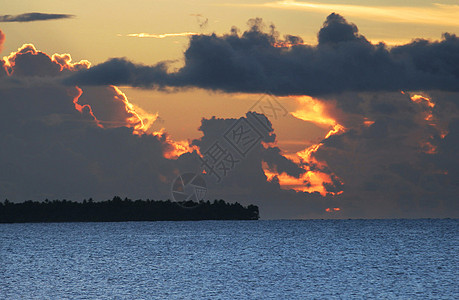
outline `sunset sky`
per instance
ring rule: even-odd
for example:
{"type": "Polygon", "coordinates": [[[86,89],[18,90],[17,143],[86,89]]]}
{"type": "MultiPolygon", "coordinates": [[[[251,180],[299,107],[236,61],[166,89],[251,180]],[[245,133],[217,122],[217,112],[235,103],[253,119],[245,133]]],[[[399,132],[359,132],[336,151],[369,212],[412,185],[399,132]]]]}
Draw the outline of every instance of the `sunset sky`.
{"type": "Polygon", "coordinates": [[[202,162],[211,158],[207,152],[218,140],[233,157],[224,159],[232,168],[220,178],[204,168],[208,190],[206,198],[259,205],[261,218],[382,218],[459,217],[459,113],[459,4],[455,1],[376,1],[210,1],[205,0],[109,1],[0,1],[0,97],[1,111],[0,198],[13,201],[55,199],[80,200],[91,197],[102,201],[116,195],[132,198],[169,199],[172,180],[180,173],[203,171],[202,162]],[[242,155],[230,142],[231,129],[240,117],[261,133],[259,139],[242,155]]]}

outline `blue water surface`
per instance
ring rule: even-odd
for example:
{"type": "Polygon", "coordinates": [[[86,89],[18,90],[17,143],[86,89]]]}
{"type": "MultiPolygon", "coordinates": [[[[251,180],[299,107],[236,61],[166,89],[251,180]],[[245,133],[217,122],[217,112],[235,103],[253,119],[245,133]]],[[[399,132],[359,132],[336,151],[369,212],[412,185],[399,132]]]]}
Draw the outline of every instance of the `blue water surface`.
{"type": "Polygon", "coordinates": [[[459,220],[338,220],[157,222],[17,224],[0,224],[0,299],[369,299],[459,299],[459,220]]]}

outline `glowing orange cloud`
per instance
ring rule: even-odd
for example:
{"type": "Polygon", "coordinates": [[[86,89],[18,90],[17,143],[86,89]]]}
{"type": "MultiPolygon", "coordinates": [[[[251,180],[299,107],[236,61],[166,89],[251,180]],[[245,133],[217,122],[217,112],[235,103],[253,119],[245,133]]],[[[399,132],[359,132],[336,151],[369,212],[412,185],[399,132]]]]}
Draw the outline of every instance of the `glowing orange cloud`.
{"type": "Polygon", "coordinates": [[[263,170],[266,177],[268,181],[273,181],[276,177],[282,189],[292,189],[298,192],[306,192],[310,193],[319,192],[322,196],[331,195],[338,195],[342,193],[342,191],[336,193],[327,191],[324,184],[328,184],[332,185],[333,183],[331,175],[315,170],[313,171],[309,170],[304,173],[298,178],[289,175],[285,173],[278,173],[277,171],[273,171],[268,168],[267,164],[263,163],[263,170]]]}
{"type": "MultiPolygon", "coordinates": [[[[148,134],[150,128],[157,119],[158,115],[149,113],[131,103],[125,94],[117,86],[108,86],[114,91],[113,100],[119,102],[123,103],[125,112],[128,117],[124,117],[123,121],[100,121],[93,112],[91,106],[87,104],[83,105],[78,104],[78,100],[84,91],[77,87],[78,93],[74,98],[75,108],[82,113],[85,107],[94,119],[99,127],[106,128],[119,127],[123,126],[133,128],[133,134],[139,135],[148,134]]],[[[163,141],[165,146],[163,154],[166,159],[176,159],[181,155],[195,150],[199,152],[199,148],[193,145],[188,141],[173,141],[163,128],[161,130],[149,133],[151,134],[156,136],[163,141]]]]}
{"type": "Polygon", "coordinates": [[[424,153],[429,154],[436,154],[437,152],[437,146],[433,145],[430,141],[424,141],[426,142],[421,142],[421,148],[422,148],[424,153]]]}
{"type": "Polygon", "coordinates": [[[107,88],[109,92],[109,100],[108,104],[117,106],[121,103],[121,111],[119,111],[114,115],[110,115],[104,119],[99,117],[102,115],[99,108],[99,113],[89,104],[80,105],[79,101],[84,91],[78,87],[75,87],[79,93],[75,96],[73,102],[75,106],[75,109],[83,113],[85,108],[92,117],[93,117],[99,127],[104,128],[126,127],[133,128],[133,133],[139,135],[147,133],[152,124],[154,123],[157,118],[158,114],[151,114],[146,112],[140,108],[129,102],[128,98],[120,89],[115,86],[108,86],[107,88]]]}
{"type": "Polygon", "coordinates": [[[364,126],[367,127],[368,127],[374,124],[375,122],[376,121],[369,120],[369,119],[365,117],[363,123],[364,126]]]}
{"type": "Polygon", "coordinates": [[[38,53],[34,45],[30,44],[24,44],[23,46],[19,48],[16,52],[11,52],[9,56],[7,56],[3,57],[4,66],[7,73],[10,77],[12,75],[14,66],[15,66],[15,60],[18,55],[31,53],[29,54],[35,55],[38,53]]]}
{"type": "MultiPolygon", "coordinates": [[[[67,71],[77,71],[83,69],[88,69],[91,65],[89,61],[85,60],[73,63],[70,54],[54,54],[50,56],[43,52],[37,50],[33,44],[25,44],[15,52],[13,52],[8,56],[3,58],[4,66],[9,76],[13,75],[17,57],[21,55],[36,55],[41,54],[48,58],[51,64],[55,64],[60,72],[67,71]]],[[[114,100],[123,103],[126,113],[129,117],[122,123],[117,122],[116,126],[125,126],[133,128],[135,134],[141,134],[146,132],[157,118],[157,114],[150,114],[145,112],[128,101],[126,95],[114,86],[110,86],[114,91],[114,100]]],[[[80,105],[79,100],[83,93],[82,89],[76,86],[77,94],[73,96],[73,102],[76,110],[82,113],[86,110],[92,116],[99,127],[104,127],[103,124],[107,127],[114,127],[110,121],[102,121],[97,118],[91,106],[88,104],[80,105]]]]}
{"type": "Polygon", "coordinates": [[[305,43],[293,43],[282,41],[278,41],[274,43],[273,46],[277,48],[290,48],[294,46],[301,45],[308,45],[305,43]]]}
{"type": "MultiPolygon", "coordinates": [[[[424,119],[428,125],[433,127],[438,131],[441,138],[444,138],[448,133],[448,132],[444,126],[439,125],[440,121],[436,119],[433,113],[433,108],[435,107],[435,103],[428,96],[411,93],[410,96],[411,100],[416,103],[425,107],[424,119]]],[[[432,144],[433,136],[429,136],[429,140],[424,140],[420,142],[420,146],[422,151],[427,154],[437,154],[437,145],[432,144]]],[[[405,94],[404,92],[401,93],[405,94]]]]}
{"type": "Polygon", "coordinates": [[[89,61],[83,60],[73,63],[70,54],[54,54],[51,56],[41,51],[38,51],[33,44],[24,44],[15,52],[11,52],[9,56],[3,57],[4,66],[9,76],[13,74],[16,61],[17,57],[21,55],[36,55],[40,54],[46,57],[53,63],[59,67],[61,72],[65,70],[74,71],[84,69],[88,69],[91,65],[89,61]]]}
{"type": "Polygon", "coordinates": [[[138,135],[146,133],[151,126],[156,120],[158,116],[157,114],[151,114],[146,112],[140,108],[135,106],[134,104],[130,103],[127,97],[118,87],[114,86],[109,86],[115,90],[114,100],[123,102],[125,110],[130,117],[126,118],[126,122],[123,126],[130,127],[134,129],[133,133],[138,135]]]}
{"type": "MultiPolygon", "coordinates": [[[[81,99],[84,92],[79,86],[68,89],[68,94],[72,97],[74,108],[82,114],[88,114],[93,119],[97,126],[101,128],[128,127],[133,129],[133,134],[139,135],[146,134],[150,134],[158,136],[161,140],[165,142],[164,156],[167,158],[176,158],[185,153],[199,150],[198,146],[192,146],[189,141],[174,141],[162,130],[155,132],[149,132],[150,128],[157,119],[159,115],[149,113],[131,103],[126,96],[118,87],[112,85],[107,87],[109,100],[108,105],[117,105],[121,104],[121,110],[113,114],[108,116],[106,120],[102,120],[97,116],[98,114],[90,104],[82,104],[81,99]]],[[[72,72],[84,69],[88,69],[92,66],[89,61],[85,60],[73,63],[70,54],[54,54],[50,56],[43,52],[37,50],[33,44],[25,44],[17,50],[8,56],[3,58],[1,65],[4,67],[8,76],[12,76],[15,70],[16,60],[20,55],[39,55],[49,59],[48,65],[54,66],[55,72],[72,72]]],[[[158,38],[172,36],[167,34],[158,38]]],[[[104,115],[99,110],[99,115],[104,115]]],[[[106,98],[108,94],[104,94],[106,98]]]]}
{"type": "Polygon", "coordinates": [[[167,141],[170,146],[170,148],[166,149],[163,154],[165,158],[172,159],[176,159],[183,154],[188,153],[192,153],[190,152],[197,151],[199,154],[199,149],[196,145],[191,145],[189,141],[174,141],[168,138],[167,141]]]}
{"type": "MultiPolygon", "coordinates": [[[[314,144],[310,147],[293,155],[286,155],[284,156],[301,165],[301,167],[306,171],[297,178],[284,173],[279,173],[275,170],[270,170],[267,164],[263,163],[262,165],[265,176],[271,181],[275,178],[279,181],[279,185],[284,189],[292,189],[296,191],[312,193],[317,192],[323,196],[330,195],[338,195],[343,193],[343,191],[335,192],[326,191],[325,184],[333,185],[332,174],[326,173],[320,170],[327,167],[326,162],[318,161],[313,155],[323,144],[314,144]],[[314,169],[310,168],[314,165],[314,169]]],[[[331,130],[329,134],[338,132],[338,130],[331,130]]]]}
{"type": "Polygon", "coordinates": [[[164,141],[167,146],[163,151],[164,157],[168,159],[176,159],[180,156],[185,153],[190,153],[196,151],[201,156],[199,147],[192,145],[190,141],[184,141],[186,140],[178,141],[173,141],[170,137],[163,128],[158,131],[151,133],[156,136],[161,139],[160,140],[164,141]]]}
{"type": "MultiPolygon", "coordinates": [[[[88,112],[92,117],[96,123],[98,127],[104,128],[103,127],[95,116],[90,105],[86,104],[87,105],[80,105],[78,102],[79,99],[83,93],[82,89],[78,88],[80,87],[75,86],[77,93],[73,98],[73,102],[76,110],[83,114],[84,112],[84,108],[86,108],[88,112]]],[[[73,93],[70,90],[69,94],[73,93]]]]}
{"type": "MultiPolygon", "coordinates": [[[[79,62],[73,63],[70,54],[55,54],[50,56],[43,52],[37,50],[33,44],[25,44],[15,52],[11,52],[9,56],[3,58],[3,64],[8,76],[12,76],[16,63],[16,59],[21,55],[36,55],[40,54],[49,59],[50,64],[54,64],[59,66],[60,72],[65,71],[63,70],[76,71],[82,69],[86,69],[90,67],[90,63],[85,60],[79,62]]],[[[83,113],[87,112],[94,120],[99,127],[103,127],[100,122],[96,117],[90,105],[86,104],[82,105],[78,103],[79,99],[83,93],[82,89],[77,86],[76,85],[74,90],[70,89],[68,93],[73,97],[73,103],[76,110],[83,114],[83,113]]]]}
{"type": "Polygon", "coordinates": [[[309,96],[297,96],[299,97],[294,97],[301,108],[290,114],[298,119],[305,121],[309,121],[321,126],[329,127],[334,126],[338,123],[327,113],[327,106],[322,102],[317,99],[313,98],[309,96]]]}
{"type": "Polygon", "coordinates": [[[119,101],[124,104],[124,109],[128,116],[125,118],[125,122],[118,122],[114,123],[109,121],[101,121],[102,124],[112,127],[126,126],[134,129],[133,133],[138,135],[147,134],[149,133],[156,136],[163,141],[166,146],[163,150],[164,157],[168,159],[175,159],[185,153],[189,153],[195,151],[199,152],[199,147],[190,144],[192,142],[184,140],[180,141],[173,141],[163,128],[158,131],[150,132],[149,131],[151,127],[158,117],[158,114],[154,114],[148,113],[139,107],[136,106],[128,100],[128,98],[117,86],[109,86],[115,91],[114,100],[119,101]]]}
{"type": "Polygon", "coordinates": [[[305,162],[309,164],[313,164],[318,167],[322,168],[326,166],[327,165],[323,162],[318,161],[313,155],[313,154],[324,144],[320,143],[319,144],[315,144],[307,148],[302,151],[297,152],[296,155],[299,159],[298,161],[301,162],[305,162]]]}
{"type": "MultiPolygon", "coordinates": [[[[298,191],[311,193],[318,192],[323,196],[340,194],[343,192],[330,192],[326,190],[325,185],[333,185],[332,174],[326,173],[320,170],[327,168],[326,162],[317,160],[314,155],[323,144],[319,143],[311,146],[293,155],[284,155],[288,158],[302,167],[306,171],[298,178],[294,177],[284,173],[279,174],[277,171],[269,169],[267,164],[262,165],[266,177],[271,181],[276,177],[279,182],[280,186],[285,189],[292,189],[298,191]]],[[[291,114],[296,118],[305,121],[313,122],[319,126],[330,129],[324,138],[328,138],[333,135],[345,132],[345,127],[337,123],[338,122],[327,112],[332,108],[319,100],[308,96],[300,96],[295,98],[300,106],[300,108],[291,114]]]]}
{"type": "Polygon", "coordinates": [[[337,207],[333,208],[326,208],[325,211],[331,213],[329,212],[334,212],[342,210],[341,209],[337,207]]]}
{"type": "Polygon", "coordinates": [[[429,98],[425,96],[416,94],[412,94],[411,97],[410,97],[413,102],[420,103],[425,103],[431,108],[435,107],[435,103],[429,98]]]}
{"type": "Polygon", "coordinates": [[[90,68],[91,64],[89,61],[85,60],[81,60],[80,62],[72,63],[72,59],[70,54],[58,54],[56,53],[51,56],[52,61],[56,62],[57,63],[61,66],[61,72],[65,69],[72,71],[77,71],[82,69],[86,69],[90,68]]]}

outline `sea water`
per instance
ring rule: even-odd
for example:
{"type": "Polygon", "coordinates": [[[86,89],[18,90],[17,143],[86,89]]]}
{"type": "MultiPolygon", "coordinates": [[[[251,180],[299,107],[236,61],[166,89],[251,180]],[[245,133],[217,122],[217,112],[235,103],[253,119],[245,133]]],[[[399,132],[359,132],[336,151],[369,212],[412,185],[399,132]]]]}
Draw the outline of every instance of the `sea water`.
{"type": "Polygon", "coordinates": [[[157,222],[89,223],[0,224],[0,299],[364,299],[459,299],[459,220],[338,220],[157,222]]]}

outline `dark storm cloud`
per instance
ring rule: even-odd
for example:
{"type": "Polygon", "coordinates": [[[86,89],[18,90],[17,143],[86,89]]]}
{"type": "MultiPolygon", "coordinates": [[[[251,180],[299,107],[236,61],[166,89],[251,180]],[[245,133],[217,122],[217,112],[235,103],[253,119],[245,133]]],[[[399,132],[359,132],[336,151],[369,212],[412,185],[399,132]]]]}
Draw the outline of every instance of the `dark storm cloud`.
{"type": "Polygon", "coordinates": [[[37,76],[41,77],[46,76],[51,76],[51,77],[59,75],[61,71],[61,67],[56,61],[51,61],[48,55],[42,52],[35,51],[34,47],[30,45],[22,48],[18,53],[12,60],[14,63],[14,76],[27,77],[37,76]]]}
{"type": "MultiPolygon", "coordinates": [[[[67,89],[60,86],[45,86],[8,89],[0,89],[0,137],[4,145],[0,149],[0,196],[13,201],[64,198],[75,200],[92,197],[96,199],[108,199],[115,195],[139,198],[170,199],[170,183],[180,172],[195,172],[200,167],[200,161],[196,152],[184,154],[177,159],[166,159],[163,154],[168,145],[162,137],[150,135],[134,135],[132,129],[124,127],[103,129],[98,127],[87,111],[82,114],[75,110],[67,89]]],[[[263,218],[281,218],[324,217],[324,210],[331,202],[317,194],[309,194],[282,190],[276,181],[268,182],[261,167],[265,152],[270,152],[271,160],[279,165],[287,163],[276,151],[268,151],[259,143],[246,159],[241,161],[234,170],[219,184],[210,176],[205,176],[209,190],[207,199],[223,199],[227,201],[259,205],[263,218]]],[[[201,128],[204,136],[195,142],[201,145],[201,151],[221,135],[222,124],[231,124],[235,119],[213,119],[203,120],[201,128]]],[[[267,141],[272,141],[272,137],[266,137],[267,141]]]]}
{"type": "MultiPolygon", "coordinates": [[[[398,217],[418,218],[423,217],[456,217],[459,213],[459,205],[457,201],[459,175],[457,171],[459,164],[457,153],[459,147],[457,114],[458,110],[457,101],[459,97],[457,93],[447,93],[437,92],[432,94],[431,101],[436,104],[433,108],[425,102],[413,102],[407,94],[396,93],[360,94],[357,103],[358,109],[348,109],[335,116],[347,129],[345,132],[328,137],[322,141],[323,146],[313,155],[320,161],[326,161],[331,171],[344,182],[343,188],[344,192],[340,197],[343,208],[351,213],[350,217],[356,217],[363,214],[377,218],[398,217]],[[375,123],[363,125],[362,116],[375,123]]],[[[333,97],[338,103],[345,103],[357,95],[351,94],[344,94],[333,97]]]]}
{"type": "Polygon", "coordinates": [[[366,39],[358,34],[358,29],[356,25],[349,23],[341,16],[337,14],[333,13],[328,16],[318,34],[318,41],[319,45],[333,45],[337,46],[339,43],[353,41],[360,41],[364,43],[367,43],[366,39]]]}
{"type": "Polygon", "coordinates": [[[383,44],[372,44],[363,36],[359,34],[356,26],[347,22],[342,16],[334,13],[328,16],[318,35],[318,46],[304,45],[299,37],[287,36],[282,40],[272,26],[270,32],[265,32],[261,19],[249,20],[249,29],[241,34],[234,27],[229,35],[195,35],[191,37],[189,46],[185,53],[185,66],[176,72],[167,73],[165,63],[154,66],[147,66],[131,63],[125,59],[113,59],[73,76],[68,82],[93,85],[104,84],[121,84],[145,87],[162,87],[166,86],[179,87],[193,86],[230,92],[264,92],[268,89],[272,94],[283,95],[297,94],[318,95],[353,91],[438,90],[459,91],[459,39],[453,34],[444,34],[442,40],[433,42],[419,39],[405,45],[389,48],[383,44]],[[291,47],[278,47],[289,43],[291,47]]]}
{"type": "MultiPolygon", "coordinates": [[[[252,203],[259,206],[263,218],[315,218],[326,217],[325,208],[337,206],[335,197],[323,197],[318,193],[308,193],[282,189],[277,178],[268,181],[262,167],[263,162],[267,163],[271,169],[275,169],[280,173],[286,173],[296,177],[304,171],[280,153],[279,149],[275,147],[264,147],[260,141],[248,154],[245,158],[241,157],[236,157],[239,161],[231,171],[218,184],[215,177],[210,174],[204,175],[209,188],[209,198],[221,198],[232,201],[237,201],[246,205],[252,203]]],[[[237,121],[237,119],[214,118],[202,119],[199,129],[204,135],[200,138],[192,142],[199,147],[202,154],[215,142],[219,140],[229,127],[237,121]]],[[[266,143],[271,143],[276,139],[272,127],[269,132],[264,134],[262,141],[266,143]]],[[[250,119],[255,114],[262,119],[267,117],[256,113],[247,113],[245,118],[250,119]]],[[[196,161],[195,167],[189,170],[196,171],[196,161]]],[[[197,165],[201,164],[199,159],[197,165]]]]}
{"type": "MultiPolygon", "coordinates": [[[[85,87],[78,98],[79,91],[78,87],[59,84],[62,73],[74,72],[87,64],[83,63],[73,63],[61,56],[50,56],[36,49],[31,45],[25,45],[8,59],[8,72],[0,80],[0,139],[3,145],[0,149],[0,199],[7,198],[12,201],[64,198],[75,200],[92,197],[96,199],[108,199],[116,195],[124,197],[166,199],[170,198],[170,184],[177,175],[184,172],[196,172],[200,167],[201,162],[196,151],[184,154],[176,159],[167,159],[164,154],[173,148],[166,135],[133,134],[133,128],[123,127],[123,121],[134,117],[126,111],[120,94],[112,87],[107,86],[85,87]],[[75,106],[75,100],[83,108],[80,113],[75,106]],[[106,127],[99,128],[94,116],[106,127]]],[[[311,194],[281,189],[276,178],[268,182],[261,165],[265,161],[271,168],[296,176],[303,171],[291,161],[283,156],[278,148],[265,148],[262,143],[273,143],[276,137],[269,121],[264,115],[249,112],[245,118],[256,116],[268,127],[263,139],[256,144],[247,158],[240,161],[235,169],[219,184],[210,176],[206,176],[209,191],[207,199],[223,199],[227,201],[259,205],[263,218],[279,218],[324,217],[326,207],[330,206],[331,200],[325,199],[317,193],[311,194]]],[[[203,119],[201,126],[202,137],[192,142],[203,152],[234,123],[236,119],[221,119],[215,118],[203,119]]]]}
{"type": "Polygon", "coordinates": [[[116,85],[131,84],[135,86],[151,87],[164,86],[168,85],[174,80],[172,75],[167,75],[167,66],[165,63],[161,63],[154,66],[145,66],[133,63],[124,58],[114,58],[91,68],[91,71],[83,71],[73,75],[65,81],[70,84],[89,85],[107,85],[111,84],[116,85]]]}
{"type": "Polygon", "coordinates": [[[41,200],[48,198],[68,198],[77,200],[90,197],[101,199],[109,198],[116,194],[143,198],[155,196],[164,199],[168,198],[168,187],[164,185],[164,178],[173,178],[177,169],[173,160],[164,159],[164,153],[170,146],[165,136],[135,135],[131,120],[135,115],[128,111],[121,95],[112,87],[94,87],[83,91],[78,99],[80,91],[77,87],[64,86],[58,82],[61,75],[87,66],[87,62],[71,63],[71,57],[64,55],[49,55],[37,50],[31,45],[25,45],[8,58],[8,73],[4,73],[0,80],[0,138],[5,144],[0,150],[0,198],[18,201],[30,199],[41,200]],[[95,116],[99,117],[106,128],[99,128],[95,116]],[[95,109],[91,110],[87,104],[94,104],[95,109]],[[77,110],[76,104],[80,105],[81,112],[77,110]],[[126,178],[131,178],[129,184],[126,178]]]}
{"type": "Polygon", "coordinates": [[[75,15],[65,14],[58,14],[40,13],[34,12],[32,13],[26,13],[18,15],[0,15],[0,22],[25,22],[44,21],[49,20],[64,19],[73,18],[74,16],[75,15]]]}

